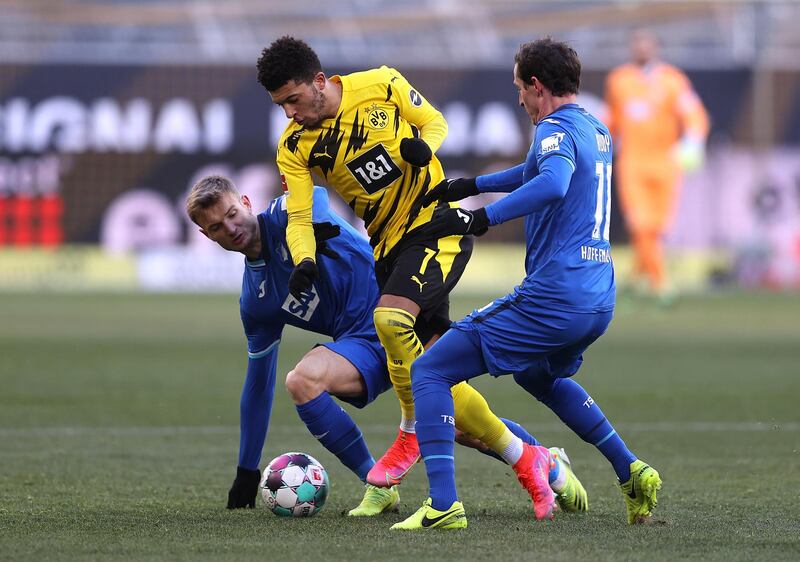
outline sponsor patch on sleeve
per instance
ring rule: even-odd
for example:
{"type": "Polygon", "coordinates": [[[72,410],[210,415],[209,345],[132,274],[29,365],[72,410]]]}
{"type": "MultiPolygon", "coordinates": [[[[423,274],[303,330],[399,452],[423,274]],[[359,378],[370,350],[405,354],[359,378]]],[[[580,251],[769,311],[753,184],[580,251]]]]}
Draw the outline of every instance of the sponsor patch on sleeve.
{"type": "Polygon", "coordinates": [[[556,132],[542,140],[540,145],[542,154],[546,154],[551,152],[560,150],[560,143],[563,139],[566,133],[560,132],[556,132]]]}

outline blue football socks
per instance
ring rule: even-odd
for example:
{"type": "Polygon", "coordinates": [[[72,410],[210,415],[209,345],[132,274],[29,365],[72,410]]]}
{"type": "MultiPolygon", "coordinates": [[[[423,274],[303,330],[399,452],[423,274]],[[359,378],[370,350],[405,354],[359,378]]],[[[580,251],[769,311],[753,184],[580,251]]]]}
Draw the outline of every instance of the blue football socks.
{"type": "Polygon", "coordinates": [[[527,388],[526,380],[515,377],[518,383],[549,407],[571,429],[585,441],[595,446],[610,462],[621,483],[627,481],[630,476],[630,464],[636,460],[636,456],[629,450],[599,407],[583,388],[574,380],[567,378],[555,379],[547,389],[540,384],[527,388]]]}
{"type": "Polygon", "coordinates": [[[300,417],[314,437],[328,450],[333,454],[348,468],[357,475],[360,480],[365,481],[367,474],[375,462],[368,449],[366,443],[360,430],[352,419],[330,396],[326,391],[305,404],[296,405],[296,409],[300,417]]]}
{"type": "Polygon", "coordinates": [[[468,336],[458,330],[448,330],[433,347],[417,359],[412,368],[412,386],[417,420],[416,429],[421,455],[425,463],[430,487],[431,506],[438,511],[446,510],[458,499],[455,480],[454,447],[455,428],[454,409],[451,386],[485,372],[480,350],[468,336]],[[459,361],[453,361],[451,357],[459,357],[459,361]]]}

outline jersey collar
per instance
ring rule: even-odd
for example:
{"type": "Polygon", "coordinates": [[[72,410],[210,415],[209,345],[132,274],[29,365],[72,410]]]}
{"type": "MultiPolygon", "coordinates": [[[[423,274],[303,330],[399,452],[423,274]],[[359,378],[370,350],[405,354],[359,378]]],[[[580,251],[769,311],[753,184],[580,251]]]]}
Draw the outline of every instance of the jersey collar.
{"type": "Polygon", "coordinates": [[[266,222],[266,219],[263,213],[259,213],[257,216],[260,234],[261,248],[260,260],[251,260],[246,257],[246,262],[250,265],[266,265],[270,260],[268,240],[268,234],[266,222]]]}

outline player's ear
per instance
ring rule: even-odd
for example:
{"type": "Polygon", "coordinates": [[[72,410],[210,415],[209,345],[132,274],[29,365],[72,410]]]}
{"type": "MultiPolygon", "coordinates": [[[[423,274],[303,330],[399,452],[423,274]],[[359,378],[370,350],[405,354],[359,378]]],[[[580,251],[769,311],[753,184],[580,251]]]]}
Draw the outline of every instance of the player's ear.
{"type": "Polygon", "coordinates": [[[318,90],[324,90],[326,83],[326,77],[324,72],[320,71],[313,77],[312,83],[316,86],[318,90]]]}
{"type": "Polygon", "coordinates": [[[252,205],[247,195],[242,195],[241,197],[241,201],[244,206],[245,207],[250,211],[252,212],[252,205]]]}
{"type": "Polygon", "coordinates": [[[541,97],[543,93],[543,85],[539,79],[532,75],[530,83],[536,92],[539,97],[541,97]]]}

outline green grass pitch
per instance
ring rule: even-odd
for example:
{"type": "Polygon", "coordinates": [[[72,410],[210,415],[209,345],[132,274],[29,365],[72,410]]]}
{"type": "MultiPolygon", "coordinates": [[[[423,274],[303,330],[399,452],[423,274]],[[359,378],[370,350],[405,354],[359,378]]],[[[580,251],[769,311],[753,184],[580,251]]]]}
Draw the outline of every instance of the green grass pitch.
{"type": "MultiPolygon", "coordinates": [[[[389,526],[419,507],[428,490],[422,465],[402,485],[401,512],[369,520],[350,520],[342,514],[359,502],[363,487],[309,435],[297,417],[279,378],[271,426],[262,461],[289,450],[309,451],[327,467],[332,482],[329,501],[317,517],[297,520],[274,517],[258,499],[258,509],[229,511],[223,508],[235,470],[238,441],[238,399],[247,361],[236,296],[0,295],[0,558],[6,560],[547,560],[800,560],[800,299],[795,295],[737,294],[685,299],[666,312],[638,303],[623,303],[610,330],[588,353],[578,378],[604,410],[633,450],[660,470],[664,482],[657,514],[664,524],[642,527],[626,527],[623,504],[611,468],[599,453],[566,430],[555,417],[507,378],[480,377],[476,382],[498,414],[520,421],[545,443],[565,446],[590,495],[590,512],[582,517],[559,514],[554,522],[536,523],[525,495],[506,466],[470,450],[457,450],[457,478],[470,523],[465,532],[390,533],[389,526]]],[[[390,392],[355,416],[377,457],[395,433],[399,410],[390,392]]],[[[289,329],[282,340],[280,378],[318,338],[289,329]]],[[[489,301],[488,297],[456,299],[454,316],[489,301]]]]}

